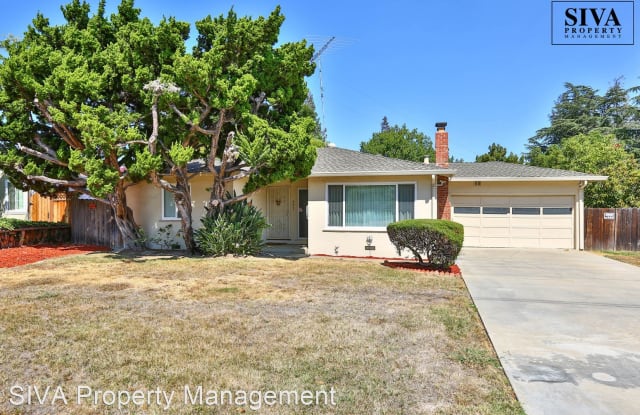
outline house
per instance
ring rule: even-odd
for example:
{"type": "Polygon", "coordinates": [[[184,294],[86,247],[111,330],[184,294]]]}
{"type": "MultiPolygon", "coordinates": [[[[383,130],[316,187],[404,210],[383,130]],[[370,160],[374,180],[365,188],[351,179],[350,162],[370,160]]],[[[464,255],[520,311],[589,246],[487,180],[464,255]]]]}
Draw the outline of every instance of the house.
{"type": "Polygon", "coordinates": [[[23,219],[29,219],[29,214],[28,210],[29,204],[29,192],[18,189],[10,182],[7,176],[0,170],[0,217],[23,219]]]}
{"type": "MultiPolygon", "coordinates": [[[[386,234],[386,225],[394,221],[412,218],[437,218],[454,220],[465,225],[465,246],[584,249],[583,189],[589,182],[606,180],[606,176],[498,162],[478,163],[449,163],[447,123],[438,123],[435,139],[436,163],[421,163],[395,159],[330,146],[318,149],[317,159],[310,175],[297,181],[276,183],[261,190],[252,197],[253,204],[263,211],[271,225],[264,236],[267,241],[285,243],[307,243],[310,255],[398,257],[398,253],[386,234]]],[[[128,199],[137,220],[151,236],[158,228],[174,223],[177,230],[180,226],[172,195],[152,186],[135,186],[128,199]]],[[[204,203],[210,195],[205,190],[210,184],[210,177],[203,173],[192,180],[192,197],[194,201],[194,220],[204,215],[204,203]]],[[[235,183],[235,191],[241,193],[243,183],[235,183]]]]}

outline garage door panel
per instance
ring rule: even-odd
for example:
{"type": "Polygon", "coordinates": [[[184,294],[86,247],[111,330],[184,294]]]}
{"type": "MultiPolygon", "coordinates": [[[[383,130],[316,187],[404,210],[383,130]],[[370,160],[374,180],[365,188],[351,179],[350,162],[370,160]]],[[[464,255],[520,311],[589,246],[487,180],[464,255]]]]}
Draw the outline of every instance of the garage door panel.
{"type": "Polygon", "coordinates": [[[511,247],[520,248],[532,248],[530,247],[536,248],[540,247],[540,238],[536,237],[532,238],[512,238],[511,241],[511,247]]]}
{"type": "Polygon", "coordinates": [[[510,197],[483,197],[481,201],[481,202],[483,206],[498,207],[502,207],[509,206],[510,197]]]}
{"type": "Polygon", "coordinates": [[[493,237],[489,238],[482,238],[481,241],[481,245],[478,246],[487,247],[493,247],[497,248],[504,247],[508,246],[509,242],[509,238],[496,238],[493,237]]]}
{"type": "Polygon", "coordinates": [[[540,229],[536,228],[518,228],[516,229],[512,228],[511,237],[514,238],[540,238],[540,229]]]}
{"type": "Polygon", "coordinates": [[[573,235],[572,229],[540,229],[540,238],[555,239],[563,238],[566,239],[572,239],[572,233],[573,235]]]}
{"type": "Polygon", "coordinates": [[[511,206],[514,207],[537,207],[541,206],[541,198],[536,196],[534,197],[519,197],[510,199],[511,206]]]}
{"type": "Polygon", "coordinates": [[[511,228],[539,228],[541,225],[541,220],[537,217],[517,216],[513,215],[511,219],[511,228]]]}
{"type": "Polygon", "coordinates": [[[484,228],[509,227],[509,220],[508,216],[504,215],[486,215],[482,218],[481,225],[484,228]]]}
{"type": "Polygon", "coordinates": [[[501,247],[564,248],[573,248],[574,242],[574,196],[490,196],[476,197],[456,196],[451,198],[454,209],[453,219],[465,225],[465,246],[501,247]],[[474,214],[455,214],[455,206],[466,207],[480,207],[482,213],[474,214]],[[559,210],[547,210],[547,214],[543,214],[545,208],[563,208],[569,214],[548,214],[559,210]],[[491,214],[497,209],[484,209],[485,207],[494,208],[507,208],[509,213],[491,214]]]}

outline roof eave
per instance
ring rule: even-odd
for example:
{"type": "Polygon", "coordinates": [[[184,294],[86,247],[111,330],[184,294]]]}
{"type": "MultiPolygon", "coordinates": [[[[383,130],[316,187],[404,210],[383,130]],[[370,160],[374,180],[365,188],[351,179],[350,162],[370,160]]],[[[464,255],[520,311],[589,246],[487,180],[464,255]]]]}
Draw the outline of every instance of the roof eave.
{"type": "Polygon", "coordinates": [[[455,176],[451,178],[451,182],[470,182],[474,181],[497,182],[511,181],[515,182],[534,181],[552,181],[556,182],[561,181],[606,181],[609,176],[567,176],[545,177],[465,177],[455,176]]]}
{"type": "Polygon", "coordinates": [[[391,171],[368,171],[356,172],[352,171],[334,172],[312,172],[308,177],[326,177],[349,176],[405,176],[428,175],[435,175],[454,176],[456,170],[442,169],[440,170],[413,170],[391,171]]]}

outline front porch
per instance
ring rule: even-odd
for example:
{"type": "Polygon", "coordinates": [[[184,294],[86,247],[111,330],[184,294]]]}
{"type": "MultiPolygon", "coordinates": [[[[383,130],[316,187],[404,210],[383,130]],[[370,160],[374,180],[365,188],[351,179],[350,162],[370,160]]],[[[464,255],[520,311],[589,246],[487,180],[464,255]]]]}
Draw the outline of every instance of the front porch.
{"type": "Polygon", "coordinates": [[[260,256],[275,258],[295,259],[304,258],[309,256],[307,244],[289,243],[267,243],[263,250],[261,251],[260,256]]]}
{"type": "Polygon", "coordinates": [[[291,245],[306,246],[308,238],[308,195],[307,180],[303,179],[293,182],[285,181],[268,186],[257,193],[252,199],[253,204],[262,211],[271,226],[264,231],[264,239],[269,245],[277,246],[285,244],[291,245]]]}

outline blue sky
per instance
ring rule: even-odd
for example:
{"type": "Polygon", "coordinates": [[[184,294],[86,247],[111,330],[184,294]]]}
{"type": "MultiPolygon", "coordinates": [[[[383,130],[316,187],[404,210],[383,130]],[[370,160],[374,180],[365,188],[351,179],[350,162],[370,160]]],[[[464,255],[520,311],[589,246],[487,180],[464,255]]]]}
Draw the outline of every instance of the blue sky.
{"type": "MultiPolygon", "coordinates": [[[[274,0],[200,1],[137,0],[136,4],[145,16],[157,21],[164,15],[192,22],[207,15],[225,14],[232,5],[239,15],[265,16],[279,3],[286,18],[281,34],[281,42],[309,39],[319,48],[333,35],[337,39],[320,58],[324,91],[324,117],[320,97],[320,75],[318,71],[308,81],[329,139],[341,147],[355,149],[379,129],[382,117],[386,115],[391,123],[416,128],[433,138],[436,121],[448,121],[451,154],[471,162],[494,141],[517,153],[524,152],[527,139],[548,124],[548,115],[565,82],[589,85],[604,92],[615,78],[623,77],[625,87],[640,85],[640,39],[635,46],[551,46],[551,0],[419,1],[415,0],[377,1],[316,1],[274,0]]],[[[23,2],[0,0],[0,37],[21,34],[39,9],[55,23],[62,19],[57,0],[34,0],[23,2]]],[[[107,1],[108,8],[113,10],[120,1],[107,1]]]]}

